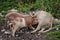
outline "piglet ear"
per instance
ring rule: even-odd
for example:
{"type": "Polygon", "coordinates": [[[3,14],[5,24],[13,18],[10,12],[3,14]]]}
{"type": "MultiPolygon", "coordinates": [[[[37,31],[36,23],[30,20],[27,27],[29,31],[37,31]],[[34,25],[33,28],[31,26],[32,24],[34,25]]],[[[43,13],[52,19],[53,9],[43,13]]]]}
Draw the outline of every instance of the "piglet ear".
{"type": "Polygon", "coordinates": [[[32,12],[29,13],[29,14],[32,18],[34,16],[32,12]]]}

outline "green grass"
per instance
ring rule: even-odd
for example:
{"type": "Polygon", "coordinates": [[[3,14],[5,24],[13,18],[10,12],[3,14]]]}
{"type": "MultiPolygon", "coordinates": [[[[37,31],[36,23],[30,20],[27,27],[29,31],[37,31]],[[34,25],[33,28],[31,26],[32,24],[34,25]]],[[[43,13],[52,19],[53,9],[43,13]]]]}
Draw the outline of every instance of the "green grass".
{"type": "Polygon", "coordinates": [[[60,30],[57,31],[51,32],[50,32],[46,35],[45,36],[45,37],[50,39],[51,40],[60,40],[60,30]]]}
{"type": "MultiPolygon", "coordinates": [[[[27,0],[25,2],[25,3],[18,2],[17,0],[6,0],[2,1],[2,0],[0,2],[0,12],[5,15],[6,13],[7,15],[7,11],[13,8],[14,8],[20,11],[29,13],[31,8],[36,9],[34,10],[39,9],[50,12],[52,15],[57,17],[60,18],[60,7],[59,9],[60,5],[60,0],[36,0],[35,3],[31,4],[33,3],[28,3],[31,1],[27,0]],[[56,10],[55,11],[55,9],[56,9],[56,10]]],[[[24,2],[24,1],[23,0],[23,2],[24,2]]]]}

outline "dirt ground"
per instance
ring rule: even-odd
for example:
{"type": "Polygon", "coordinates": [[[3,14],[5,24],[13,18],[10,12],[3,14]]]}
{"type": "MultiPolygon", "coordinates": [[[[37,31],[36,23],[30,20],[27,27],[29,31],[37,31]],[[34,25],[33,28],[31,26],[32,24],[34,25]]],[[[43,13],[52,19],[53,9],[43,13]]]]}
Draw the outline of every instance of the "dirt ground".
{"type": "Polygon", "coordinates": [[[15,36],[14,38],[11,34],[6,34],[5,32],[7,31],[5,29],[9,30],[9,29],[5,27],[7,26],[2,26],[2,24],[0,24],[0,40],[49,40],[49,38],[44,38],[44,34],[40,34],[36,32],[37,33],[31,34],[30,32],[32,31],[27,28],[23,28],[16,31],[15,36]]]}

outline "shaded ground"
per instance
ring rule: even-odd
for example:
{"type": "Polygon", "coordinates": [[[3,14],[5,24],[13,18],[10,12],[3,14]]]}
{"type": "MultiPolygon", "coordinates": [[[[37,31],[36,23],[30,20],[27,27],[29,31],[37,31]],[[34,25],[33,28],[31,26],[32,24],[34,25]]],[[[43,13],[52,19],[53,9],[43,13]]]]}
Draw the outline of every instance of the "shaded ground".
{"type": "Polygon", "coordinates": [[[5,34],[4,32],[0,32],[0,40],[50,40],[46,38],[42,38],[44,37],[43,34],[41,34],[39,35],[38,33],[32,34],[28,32],[26,32],[25,28],[24,30],[22,28],[23,32],[20,31],[16,32],[16,36],[14,37],[10,35],[12,34],[5,34]],[[25,29],[25,32],[24,31],[25,29]]]}
{"type": "Polygon", "coordinates": [[[31,30],[28,30],[28,28],[22,28],[21,30],[17,30],[14,38],[11,34],[6,34],[4,30],[6,28],[4,26],[0,25],[0,40],[49,40],[49,38],[44,38],[45,33],[44,35],[42,34],[35,33],[33,34],[30,33],[31,30]],[[1,32],[1,30],[2,30],[2,31],[1,32]]]}

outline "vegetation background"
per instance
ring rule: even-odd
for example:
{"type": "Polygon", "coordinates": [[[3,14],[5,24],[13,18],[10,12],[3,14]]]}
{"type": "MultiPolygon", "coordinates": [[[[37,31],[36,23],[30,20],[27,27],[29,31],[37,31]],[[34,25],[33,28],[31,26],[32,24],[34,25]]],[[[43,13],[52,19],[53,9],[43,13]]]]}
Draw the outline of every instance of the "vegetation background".
{"type": "MultiPolygon", "coordinates": [[[[29,13],[29,12],[34,10],[39,9],[49,12],[56,18],[60,18],[60,0],[0,0],[0,13],[4,14],[3,15],[7,14],[7,11],[11,9],[16,9],[22,12],[24,12],[29,13]]],[[[47,34],[49,35],[47,36],[51,36],[51,40],[59,40],[60,38],[60,29],[59,31],[55,31],[47,34]]],[[[0,17],[0,22],[2,22],[1,18],[2,19],[4,19],[0,17]]],[[[59,24],[59,26],[60,26],[60,25],[59,24]]]]}

